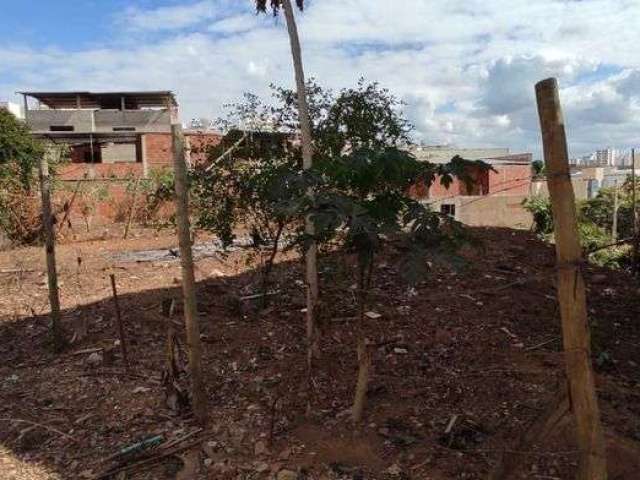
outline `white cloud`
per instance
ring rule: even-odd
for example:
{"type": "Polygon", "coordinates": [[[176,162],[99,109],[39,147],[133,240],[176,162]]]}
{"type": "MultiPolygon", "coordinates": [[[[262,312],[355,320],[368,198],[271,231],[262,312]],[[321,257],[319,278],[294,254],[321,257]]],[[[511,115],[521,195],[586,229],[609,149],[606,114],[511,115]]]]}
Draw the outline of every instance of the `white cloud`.
{"type": "MultiPolygon", "coordinates": [[[[416,137],[428,143],[455,143],[461,145],[498,145],[540,151],[534,92],[534,82],[551,75],[559,78],[572,149],[576,154],[601,145],[629,146],[640,128],[640,48],[640,30],[629,27],[629,19],[640,18],[640,3],[636,0],[509,0],[472,0],[393,2],[386,0],[324,0],[309,2],[305,13],[298,16],[307,76],[315,76],[321,84],[336,88],[351,86],[362,76],[382,83],[407,102],[406,112],[417,128],[416,137]]],[[[20,89],[172,89],[177,91],[185,120],[195,116],[215,117],[222,113],[222,105],[238,99],[244,90],[266,95],[269,83],[294,84],[284,19],[256,15],[249,0],[202,0],[148,10],[130,10],[120,21],[119,45],[127,44],[126,50],[105,39],[100,48],[77,51],[36,51],[27,45],[0,48],[0,98],[20,89]]]]}
{"type": "Polygon", "coordinates": [[[122,24],[128,26],[131,30],[150,31],[164,31],[177,30],[199,24],[215,18],[221,15],[232,6],[229,0],[203,0],[192,4],[167,6],[157,8],[150,10],[144,10],[134,7],[126,9],[124,15],[118,19],[122,24]]]}

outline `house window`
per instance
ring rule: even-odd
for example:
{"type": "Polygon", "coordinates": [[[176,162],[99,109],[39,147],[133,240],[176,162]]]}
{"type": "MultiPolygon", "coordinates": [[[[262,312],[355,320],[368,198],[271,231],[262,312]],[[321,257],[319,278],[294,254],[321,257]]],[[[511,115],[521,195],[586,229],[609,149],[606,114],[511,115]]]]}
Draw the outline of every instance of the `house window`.
{"type": "Polygon", "coordinates": [[[113,130],[115,132],[119,132],[136,131],[136,128],[134,127],[124,126],[121,126],[117,127],[113,127],[112,131],[113,130]]]}
{"type": "Polygon", "coordinates": [[[440,210],[441,214],[449,216],[453,218],[455,218],[456,213],[456,209],[454,204],[442,204],[440,208],[440,210]]]}
{"type": "Polygon", "coordinates": [[[74,126],[66,125],[51,125],[49,128],[50,131],[55,132],[73,132],[74,130],[74,126]]]}

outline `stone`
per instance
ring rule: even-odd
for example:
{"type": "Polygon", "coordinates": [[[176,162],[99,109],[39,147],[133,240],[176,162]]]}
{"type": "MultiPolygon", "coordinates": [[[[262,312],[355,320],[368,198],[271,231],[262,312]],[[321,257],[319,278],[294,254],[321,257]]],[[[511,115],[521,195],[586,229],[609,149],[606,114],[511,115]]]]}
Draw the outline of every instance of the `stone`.
{"type": "Polygon", "coordinates": [[[86,363],[88,366],[95,367],[99,366],[103,361],[103,355],[97,352],[93,352],[86,360],[86,363]]]}
{"type": "Polygon", "coordinates": [[[276,477],[276,480],[297,480],[298,476],[296,472],[289,470],[284,469],[279,471],[276,477]]]}
{"type": "Polygon", "coordinates": [[[267,451],[267,449],[266,445],[264,441],[259,441],[255,443],[254,448],[254,453],[256,456],[260,456],[264,455],[267,451]]]}
{"type": "Polygon", "coordinates": [[[402,472],[402,471],[399,465],[395,464],[394,464],[388,468],[386,472],[390,475],[393,476],[399,476],[402,472]]]}
{"type": "Polygon", "coordinates": [[[290,457],[292,452],[290,448],[286,448],[279,454],[278,458],[281,460],[288,460],[290,457]]]}

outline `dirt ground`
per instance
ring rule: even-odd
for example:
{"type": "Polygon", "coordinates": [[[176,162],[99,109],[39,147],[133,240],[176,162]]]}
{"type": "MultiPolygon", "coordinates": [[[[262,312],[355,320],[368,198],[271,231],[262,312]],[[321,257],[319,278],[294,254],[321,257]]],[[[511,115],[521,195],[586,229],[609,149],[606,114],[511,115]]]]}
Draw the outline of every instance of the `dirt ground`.
{"type": "MultiPolygon", "coordinates": [[[[400,280],[401,267],[390,252],[375,272],[369,310],[377,314],[367,321],[371,339],[377,343],[365,422],[355,429],[348,416],[356,377],[354,322],[353,259],[341,254],[326,255],[321,262],[323,336],[321,357],[317,362],[309,398],[304,339],[304,296],[301,265],[295,257],[280,258],[272,281],[275,292],[266,308],[243,298],[259,290],[260,276],[246,250],[198,259],[196,269],[210,424],[201,432],[187,412],[168,407],[163,384],[168,320],[162,313],[163,299],[180,298],[180,261],[122,262],[114,254],[176,245],[171,232],[137,231],[131,240],[77,240],[57,247],[64,325],[68,332],[87,330],[87,334],[60,354],[52,354],[48,345],[48,302],[43,248],[29,247],[0,253],[0,478],[5,479],[92,479],[119,467],[132,467],[105,478],[130,479],[441,479],[484,479],[506,448],[522,461],[517,479],[573,479],[578,458],[570,421],[540,445],[518,452],[516,440],[553,399],[564,379],[559,315],[554,297],[554,250],[527,232],[495,229],[474,229],[477,243],[464,248],[458,266],[437,266],[425,280],[411,289],[400,280]],[[127,370],[120,352],[109,275],[116,274],[131,363],[127,370]],[[158,435],[160,445],[129,456],[114,458],[119,449],[158,435]],[[161,452],[175,454],[143,464],[138,463],[161,452]]],[[[606,433],[611,480],[636,479],[640,468],[640,355],[640,297],[637,283],[623,273],[585,266],[599,399],[606,433]]],[[[173,320],[181,322],[180,305],[173,320]]]]}

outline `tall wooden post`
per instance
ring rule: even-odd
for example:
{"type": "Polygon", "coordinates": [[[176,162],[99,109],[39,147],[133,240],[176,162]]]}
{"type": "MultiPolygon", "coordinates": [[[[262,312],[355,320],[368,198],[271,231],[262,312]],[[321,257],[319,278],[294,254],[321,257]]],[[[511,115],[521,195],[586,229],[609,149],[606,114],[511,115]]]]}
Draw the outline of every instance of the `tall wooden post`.
{"type": "Polygon", "coordinates": [[[637,190],[635,148],[632,148],[631,152],[632,168],[632,201],[633,223],[633,259],[632,266],[634,275],[638,275],[640,268],[640,247],[639,224],[637,205],[637,196],[636,188],[637,190]]]}
{"type": "Polygon", "coordinates": [[[190,233],[190,226],[188,202],[188,188],[184,138],[181,125],[172,124],[172,136],[174,163],[177,229],[182,270],[182,283],[187,344],[193,409],[195,416],[202,424],[206,423],[206,396],[201,371],[201,347],[195,289],[195,281],[190,233]]]}
{"type": "Polygon", "coordinates": [[[48,290],[51,313],[51,331],[54,351],[61,351],[64,347],[66,342],[61,325],[61,319],[59,294],[55,255],[55,236],[51,208],[51,180],[49,174],[49,169],[48,158],[51,154],[48,148],[45,153],[41,158],[39,164],[39,175],[42,204],[42,220],[46,254],[46,259],[48,279],[48,290]]]}
{"type": "Polygon", "coordinates": [[[619,192],[617,180],[614,180],[614,203],[613,207],[612,230],[612,241],[616,243],[618,236],[618,221],[619,199],[619,192]]]}
{"type": "Polygon", "coordinates": [[[590,337],[587,315],[585,287],[581,267],[583,261],[577,226],[577,218],[574,191],[571,183],[564,121],[559,96],[557,80],[551,77],[536,84],[537,104],[541,127],[548,186],[552,203],[558,272],[558,298],[561,314],[565,360],[572,408],[576,422],[577,442],[581,453],[578,480],[603,480],[607,478],[605,447],[595,387],[594,375],[591,362],[590,337]]]}

